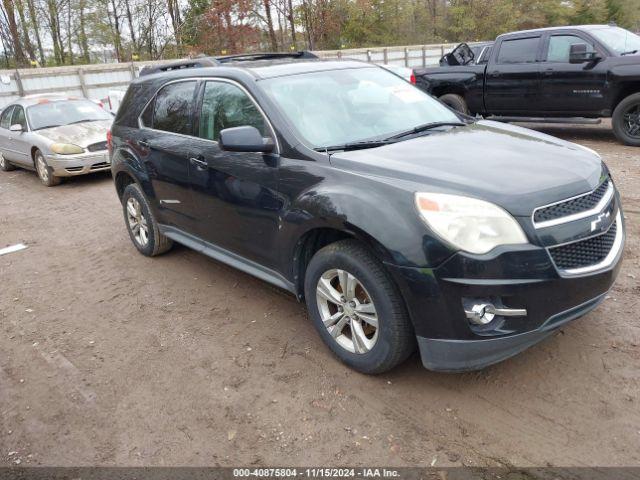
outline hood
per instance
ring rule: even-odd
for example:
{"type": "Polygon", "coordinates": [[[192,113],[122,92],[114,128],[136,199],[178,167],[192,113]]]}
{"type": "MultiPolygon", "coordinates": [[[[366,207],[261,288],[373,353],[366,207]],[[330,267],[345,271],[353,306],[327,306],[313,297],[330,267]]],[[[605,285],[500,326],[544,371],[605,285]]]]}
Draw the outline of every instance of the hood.
{"type": "Polygon", "coordinates": [[[106,134],[112,123],[111,120],[96,121],[67,125],[44,129],[33,132],[49,140],[53,143],[65,143],[77,145],[84,148],[92,144],[106,141],[106,134]]]}
{"type": "Polygon", "coordinates": [[[596,187],[606,170],[599,156],[575,144],[517,126],[488,121],[480,121],[471,125],[432,133],[412,139],[372,149],[336,153],[331,156],[331,164],[338,168],[378,177],[382,180],[412,190],[451,193],[485,199],[501,206],[515,216],[529,216],[535,208],[586,192],[596,187]]]}

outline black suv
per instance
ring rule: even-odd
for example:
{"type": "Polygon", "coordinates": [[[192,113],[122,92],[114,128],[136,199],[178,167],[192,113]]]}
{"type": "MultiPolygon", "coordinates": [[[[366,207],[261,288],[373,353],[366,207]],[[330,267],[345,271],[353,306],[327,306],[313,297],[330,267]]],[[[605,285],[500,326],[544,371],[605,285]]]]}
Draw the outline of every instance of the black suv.
{"type": "Polygon", "coordinates": [[[478,121],[454,112],[414,86],[382,68],[361,62],[284,58],[239,58],[219,65],[181,68],[144,76],[131,84],[117,115],[109,139],[113,177],[131,239],[139,252],[150,257],[167,251],[175,241],[289,291],[307,303],[311,319],[325,342],[341,360],[358,371],[378,374],[405,360],[418,345],[424,365],[433,370],[459,371],[483,367],[519,353],[565,323],[591,311],[604,297],[618,273],[625,235],[619,196],[609,173],[598,154],[587,148],[519,127],[488,121],[478,121]]]}

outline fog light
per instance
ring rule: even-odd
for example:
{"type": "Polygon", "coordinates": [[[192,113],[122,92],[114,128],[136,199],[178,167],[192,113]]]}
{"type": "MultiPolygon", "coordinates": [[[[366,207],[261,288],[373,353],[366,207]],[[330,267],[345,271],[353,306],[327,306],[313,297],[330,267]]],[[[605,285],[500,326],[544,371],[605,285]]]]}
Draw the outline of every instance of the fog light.
{"type": "Polygon", "coordinates": [[[497,298],[497,303],[501,306],[496,306],[486,299],[480,299],[464,298],[463,301],[464,310],[468,320],[472,323],[478,325],[486,325],[493,321],[496,316],[506,317],[527,316],[527,309],[517,309],[507,308],[503,306],[499,298],[497,298]]]}

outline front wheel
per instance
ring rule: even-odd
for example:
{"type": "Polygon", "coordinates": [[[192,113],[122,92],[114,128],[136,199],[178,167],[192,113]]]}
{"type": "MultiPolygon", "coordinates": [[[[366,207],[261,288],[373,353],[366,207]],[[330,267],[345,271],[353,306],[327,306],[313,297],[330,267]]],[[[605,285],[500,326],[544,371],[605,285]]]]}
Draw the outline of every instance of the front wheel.
{"type": "Polygon", "coordinates": [[[640,93],[636,93],[627,97],[618,104],[613,113],[612,120],[613,131],[619,141],[626,145],[633,146],[640,146],[640,93]]]}
{"type": "Polygon", "coordinates": [[[34,160],[38,176],[44,185],[50,187],[58,185],[61,183],[61,179],[53,174],[53,170],[48,166],[44,157],[40,150],[35,150],[34,160]]]}
{"type": "Polygon", "coordinates": [[[354,240],[345,240],[328,245],[316,253],[309,263],[305,277],[305,297],[311,319],[323,340],[338,358],[350,367],[362,373],[375,374],[387,371],[404,361],[415,349],[415,335],[399,291],[381,264],[370,251],[354,240]]]}

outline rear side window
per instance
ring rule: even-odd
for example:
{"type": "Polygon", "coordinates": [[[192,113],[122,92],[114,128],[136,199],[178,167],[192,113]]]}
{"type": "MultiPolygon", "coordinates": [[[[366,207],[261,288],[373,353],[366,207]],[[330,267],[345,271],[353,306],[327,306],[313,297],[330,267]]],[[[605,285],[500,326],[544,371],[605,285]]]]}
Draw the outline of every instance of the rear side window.
{"type": "Polygon", "coordinates": [[[536,61],[537,54],[540,37],[536,37],[532,38],[525,38],[503,41],[500,47],[497,60],[499,64],[531,63],[536,61]]]}
{"type": "Polygon", "coordinates": [[[11,122],[12,113],[14,108],[14,106],[10,106],[2,112],[2,114],[0,117],[0,127],[5,129],[9,129],[11,122]]]}
{"type": "Polygon", "coordinates": [[[158,93],[155,99],[153,114],[153,128],[159,130],[187,135],[192,134],[191,125],[191,119],[196,81],[188,81],[169,84],[161,89],[158,93]]]}
{"type": "Polygon", "coordinates": [[[252,101],[244,91],[235,85],[222,82],[210,81],[206,83],[200,115],[199,129],[199,137],[211,140],[218,141],[220,131],[227,128],[242,126],[252,126],[258,129],[264,136],[267,130],[264,117],[252,101]]]}

